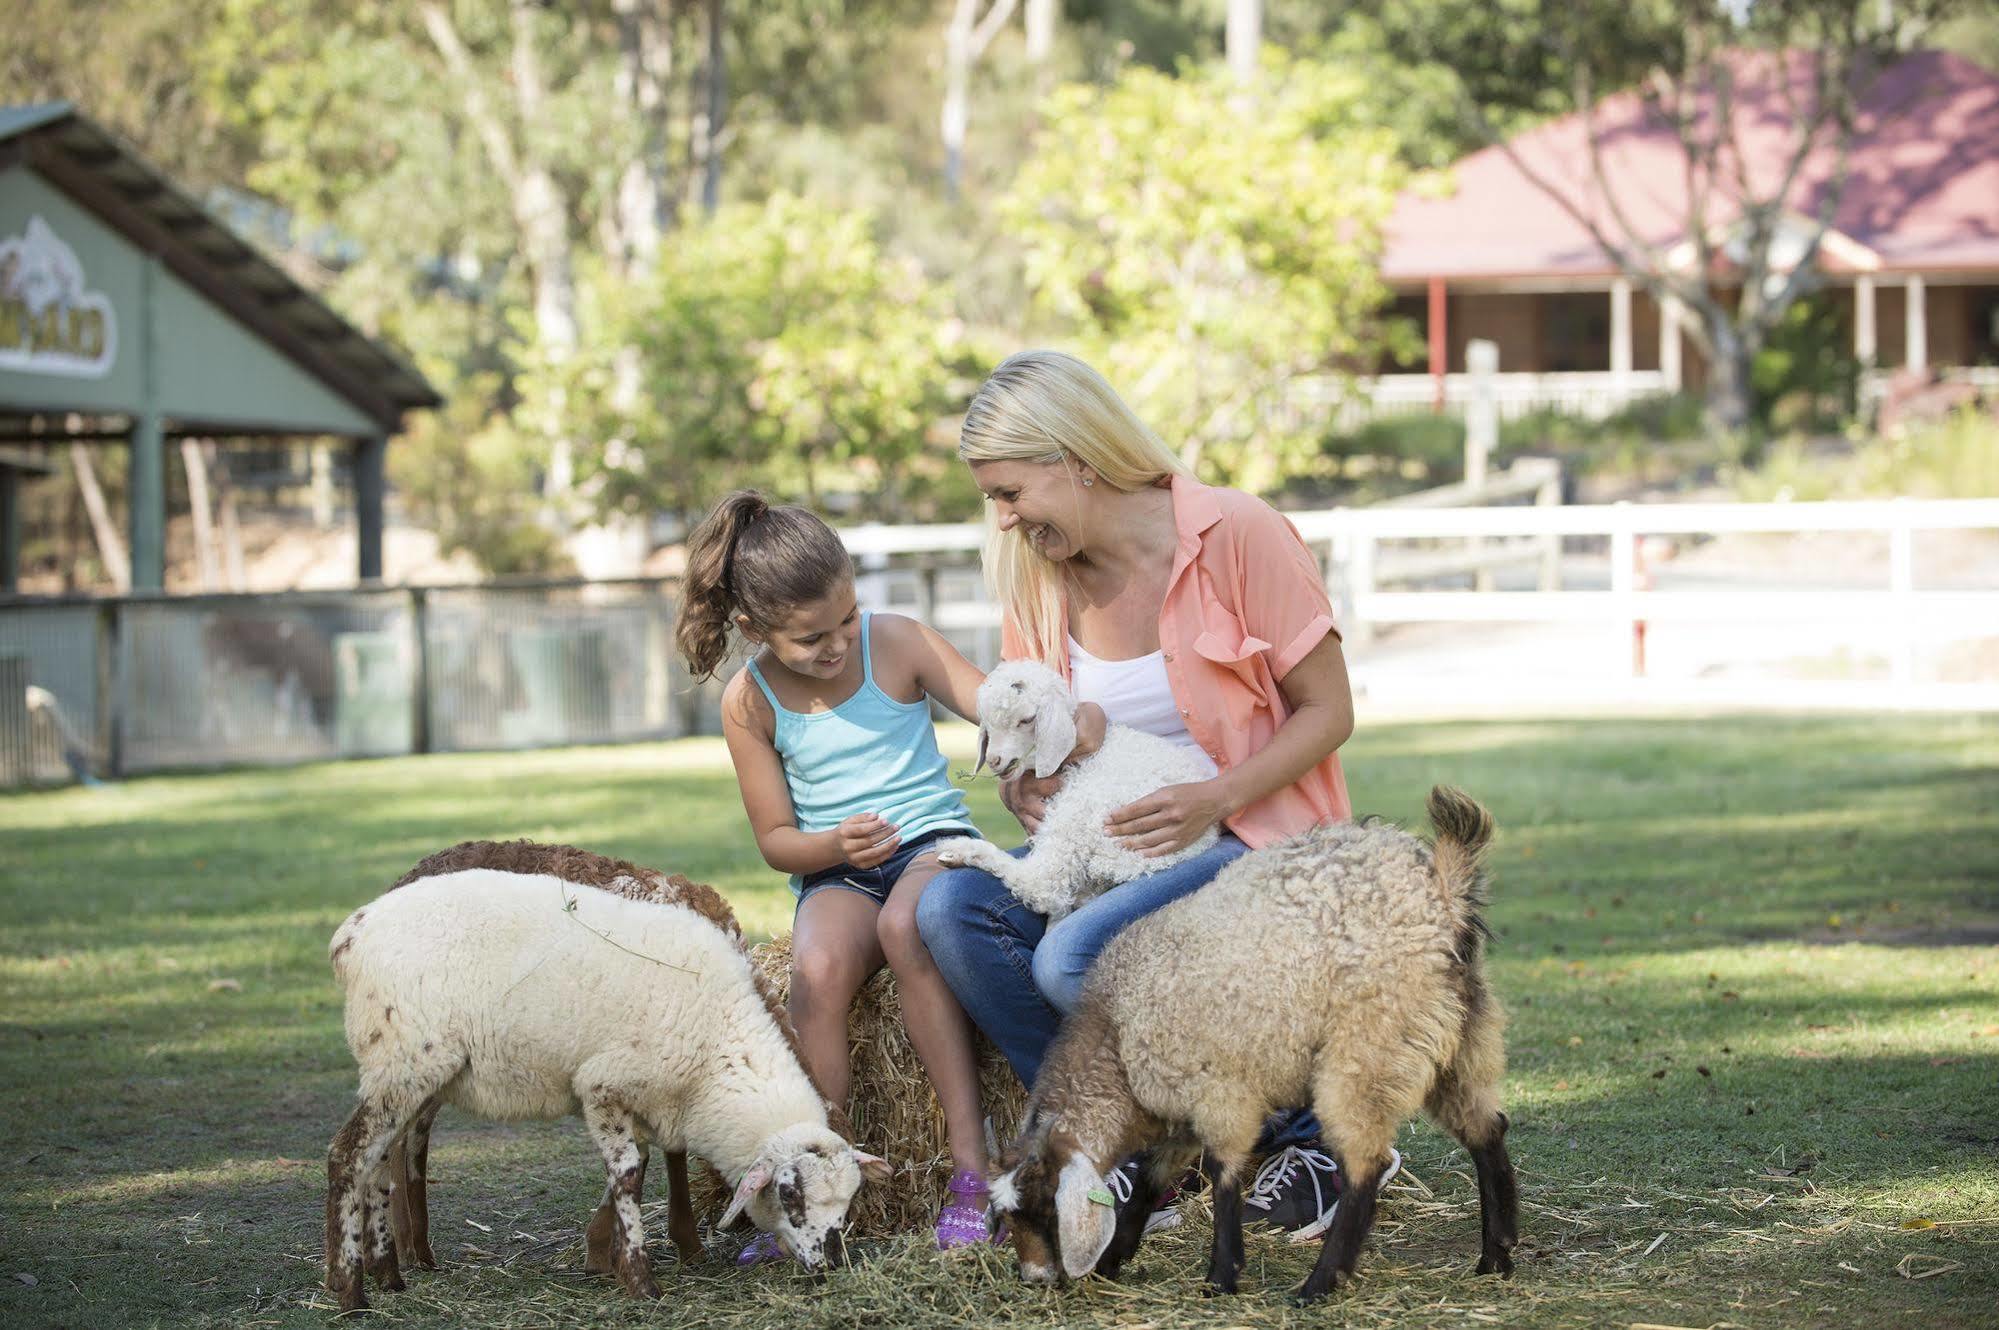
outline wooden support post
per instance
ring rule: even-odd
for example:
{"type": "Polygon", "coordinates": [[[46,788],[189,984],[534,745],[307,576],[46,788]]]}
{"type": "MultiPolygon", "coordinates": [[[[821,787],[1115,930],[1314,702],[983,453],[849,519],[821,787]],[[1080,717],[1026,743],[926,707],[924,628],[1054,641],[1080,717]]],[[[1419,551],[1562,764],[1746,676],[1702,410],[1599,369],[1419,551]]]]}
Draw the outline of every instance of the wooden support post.
{"type": "Polygon", "coordinates": [[[1428,345],[1429,363],[1434,385],[1433,411],[1443,413],[1446,402],[1446,377],[1448,370],[1447,303],[1446,288],[1442,277],[1431,277],[1428,284],[1428,345]]]}
{"type": "Polygon", "coordinates": [[[1906,282],[1905,337],[1905,364],[1908,369],[1920,371],[1927,370],[1926,292],[1924,279],[1919,275],[1910,275],[1906,282]]]}
{"type": "Polygon", "coordinates": [[[1681,391],[1683,383],[1681,325],[1684,314],[1683,305],[1677,297],[1667,296],[1660,305],[1660,370],[1666,385],[1673,392],[1681,391]]]}
{"type": "Polygon", "coordinates": [[[18,473],[10,468],[0,465],[0,593],[11,594],[16,590],[18,583],[18,566],[20,542],[17,484],[18,473]]]}
{"type": "Polygon", "coordinates": [[[1873,368],[1878,355],[1877,319],[1874,278],[1868,274],[1860,274],[1856,279],[1854,290],[1854,356],[1864,370],[1873,368]]]}
{"type": "Polygon", "coordinates": [[[1613,279],[1610,291],[1611,313],[1611,332],[1610,365],[1615,391],[1621,404],[1628,389],[1629,379],[1633,369],[1632,288],[1628,278],[1621,276],[1613,279]]]}
{"type": "Polygon", "coordinates": [[[379,435],[356,440],[354,447],[353,467],[358,545],[358,579],[363,582],[379,582],[382,577],[382,567],[385,439],[379,435]]]}
{"type": "Polygon", "coordinates": [[[158,413],[150,410],[134,419],[129,445],[131,451],[128,487],[128,530],[131,566],[131,587],[133,591],[162,590],[164,583],[164,526],[165,522],[164,445],[162,422],[158,413]]]}

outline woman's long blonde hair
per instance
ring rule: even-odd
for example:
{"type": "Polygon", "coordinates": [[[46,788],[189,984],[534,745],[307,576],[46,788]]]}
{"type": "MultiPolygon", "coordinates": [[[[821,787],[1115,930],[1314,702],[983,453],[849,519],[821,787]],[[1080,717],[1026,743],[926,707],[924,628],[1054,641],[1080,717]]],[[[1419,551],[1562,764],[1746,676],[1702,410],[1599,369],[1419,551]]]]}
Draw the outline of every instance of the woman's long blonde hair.
{"type": "MultiPolygon", "coordinates": [[[[1053,350],[1032,350],[1015,354],[999,365],[973,398],[962,425],[958,453],[968,463],[1008,460],[1052,464],[1073,459],[1090,467],[1104,482],[1125,493],[1142,489],[1186,471],[1175,454],[1145,425],[1102,376],[1079,358],[1053,350]]],[[[996,509],[988,509],[984,567],[990,591],[1023,640],[1030,656],[1059,669],[1066,661],[1066,643],[1060,639],[1063,614],[1058,566],[1033,549],[1020,525],[1009,533],[998,530],[996,509]]]]}

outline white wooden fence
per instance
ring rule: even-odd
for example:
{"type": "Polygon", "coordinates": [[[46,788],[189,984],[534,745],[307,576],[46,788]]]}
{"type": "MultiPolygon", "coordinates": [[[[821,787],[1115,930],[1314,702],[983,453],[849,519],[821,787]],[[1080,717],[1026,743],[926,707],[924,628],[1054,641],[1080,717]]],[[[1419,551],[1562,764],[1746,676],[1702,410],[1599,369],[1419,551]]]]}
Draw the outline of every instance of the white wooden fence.
{"type": "MultiPolygon", "coordinates": [[[[1517,653],[1510,673],[1480,677],[1470,664],[1460,685],[1495,705],[1524,700],[1999,710],[1999,674],[1944,680],[1924,677],[1917,660],[1925,646],[1988,639],[1999,656],[1999,580],[1947,567],[1917,571],[1917,536],[1925,532],[1999,531],[1999,500],[1896,500],[1864,502],[1336,509],[1288,514],[1306,541],[1318,550],[1359,678],[1372,644],[1387,630],[1426,625],[1539,625],[1547,631],[1549,669],[1522,668],[1517,653]],[[1756,570],[1742,586],[1653,585],[1640,557],[1649,537],[1708,538],[1746,533],[1885,537],[1886,554],[1876,586],[1832,588],[1785,569],[1756,570]],[[1852,670],[1846,678],[1653,678],[1644,673],[1645,634],[1700,624],[1706,647],[1726,657],[1730,642],[1810,624],[1888,662],[1885,671],[1852,670]],[[1543,569],[1530,588],[1463,589],[1450,549],[1482,540],[1541,550],[1556,541],[1580,576],[1550,580],[1543,569]],[[1570,652],[1561,643],[1588,640],[1610,648],[1594,654],[1570,652]]],[[[981,528],[963,525],[855,529],[843,533],[864,568],[900,563],[933,589],[911,606],[941,629],[991,629],[998,621],[997,607],[975,596],[937,596],[936,567],[976,556],[981,528]]],[[[1383,697],[1396,693],[1392,676],[1373,681],[1383,697]]]]}

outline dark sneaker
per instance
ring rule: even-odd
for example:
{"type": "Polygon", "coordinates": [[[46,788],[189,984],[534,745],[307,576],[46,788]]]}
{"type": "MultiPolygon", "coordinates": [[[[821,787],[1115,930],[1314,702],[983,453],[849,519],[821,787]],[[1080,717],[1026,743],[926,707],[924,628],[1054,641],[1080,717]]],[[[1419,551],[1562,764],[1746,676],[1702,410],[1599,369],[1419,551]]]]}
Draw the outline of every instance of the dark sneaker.
{"type": "MultiPolygon", "coordinates": [[[[1327,1152],[1316,1148],[1292,1146],[1271,1155],[1259,1170],[1243,1200],[1245,1225],[1261,1223],[1291,1233],[1293,1242],[1309,1241],[1322,1235],[1330,1225],[1344,1184],[1336,1162],[1327,1152]]],[[[1382,1187],[1400,1170],[1401,1154],[1392,1149],[1390,1161],[1377,1184],[1382,1187]]]]}
{"type": "MultiPolygon", "coordinates": [[[[1105,1178],[1106,1186],[1120,1207],[1129,1202],[1133,1194],[1135,1184],[1145,1164],[1143,1156],[1135,1156],[1111,1171],[1105,1178]]],[[[1179,1190],[1169,1185],[1160,1195],[1151,1214],[1147,1217],[1143,1231],[1147,1234],[1179,1225],[1184,1218],[1177,1208],[1179,1190]]]]}

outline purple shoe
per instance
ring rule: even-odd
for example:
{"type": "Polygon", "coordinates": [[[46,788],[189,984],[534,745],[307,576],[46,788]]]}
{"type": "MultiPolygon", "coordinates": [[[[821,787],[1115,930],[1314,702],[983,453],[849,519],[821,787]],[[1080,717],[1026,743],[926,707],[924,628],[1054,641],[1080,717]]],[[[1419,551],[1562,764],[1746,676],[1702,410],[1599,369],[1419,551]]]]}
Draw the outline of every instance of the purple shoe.
{"type": "Polygon", "coordinates": [[[773,1233],[760,1232],[736,1255],[735,1264],[739,1267],[747,1268],[785,1260],[786,1256],[773,1233]]]}
{"type": "Polygon", "coordinates": [[[948,1185],[950,1200],[941,1210],[936,1223],[935,1239],[938,1250],[947,1250],[992,1241],[988,1226],[988,1190],[983,1176],[971,1170],[961,1170],[952,1177],[948,1185]]]}

